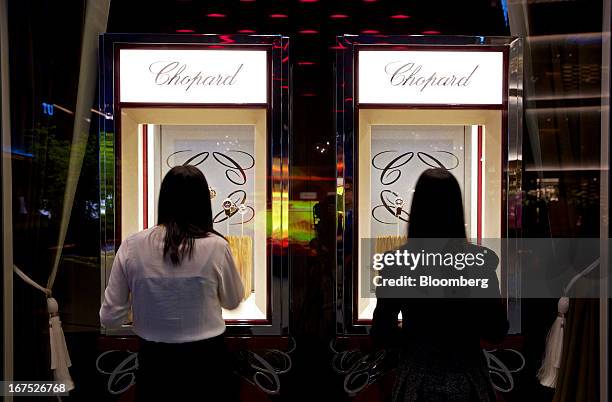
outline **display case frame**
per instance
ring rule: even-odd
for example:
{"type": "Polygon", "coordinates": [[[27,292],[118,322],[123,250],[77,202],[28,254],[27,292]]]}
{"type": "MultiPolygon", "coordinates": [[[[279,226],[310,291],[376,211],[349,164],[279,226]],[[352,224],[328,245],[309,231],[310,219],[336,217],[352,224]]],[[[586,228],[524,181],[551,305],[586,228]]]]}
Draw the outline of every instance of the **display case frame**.
{"type": "MultiPolygon", "coordinates": [[[[360,228],[359,223],[359,167],[362,156],[359,152],[361,111],[381,110],[392,116],[402,112],[430,114],[440,111],[455,111],[459,114],[479,111],[495,113],[501,112],[501,154],[499,204],[500,213],[499,236],[506,242],[522,235],[520,230],[522,151],[522,44],[520,39],[508,37],[433,36],[345,35],[337,37],[335,70],[336,78],[335,109],[336,129],[336,162],[338,230],[336,276],[336,334],[341,335],[362,335],[368,333],[372,320],[358,318],[359,289],[358,285],[360,228]],[[503,56],[503,82],[500,102],[485,103],[439,102],[434,103],[405,101],[360,102],[359,71],[360,67],[359,54],[361,50],[385,51],[484,52],[501,52],[503,56]]],[[[511,333],[520,333],[520,262],[516,257],[504,252],[504,246],[499,253],[503,262],[500,271],[501,291],[507,305],[511,333]]],[[[431,116],[423,118],[422,122],[431,120],[431,116]]]]}
{"type": "MultiPolygon", "coordinates": [[[[180,112],[187,113],[192,111],[213,114],[217,111],[224,110],[235,113],[241,110],[253,114],[261,113],[265,122],[257,124],[265,129],[265,146],[266,152],[265,171],[266,181],[264,218],[260,219],[265,230],[266,302],[265,318],[253,319],[234,318],[226,321],[229,335],[265,335],[284,336],[288,335],[289,315],[289,275],[287,251],[287,206],[289,182],[288,167],[290,121],[289,114],[289,53],[288,38],[280,35],[220,35],[102,34],[99,43],[100,49],[99,110],[103,113],[100,117],[100,187],[101,285],[102,295],[107,284],[114,257],[122,239],[122,182],[122,116],[129,110],[136,110],[144,114],[148,111],[180,112]],[[122,102],[119,90],[119,54],[122,49],[197,50],[235,51],[246,50],[260,50],[266,52],[265,93],[265,101],[239,100],[179,102],[168,101],[122,102]]],[[[132,334],[129,325],[119,330],[101,330],[106,335],[132,334]]],[[[143,203],[145,221],[147,205],[143,203]]],[[[147,154],[145,142],[143,153],[147,154]]]]}

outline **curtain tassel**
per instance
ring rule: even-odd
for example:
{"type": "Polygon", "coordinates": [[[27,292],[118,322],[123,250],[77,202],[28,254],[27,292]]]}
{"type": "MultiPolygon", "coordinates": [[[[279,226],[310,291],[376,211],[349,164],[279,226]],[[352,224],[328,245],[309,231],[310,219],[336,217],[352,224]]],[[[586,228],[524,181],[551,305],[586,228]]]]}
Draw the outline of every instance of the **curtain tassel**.
{"type": "Polygon", "coordinates": [[[540,384],[547,387],[555,388],[557,383],[558,371],[561,365],[563,343],[564,333],[565,317],[569,307],[569,297],[561,297],[558,303],[558,314],[547,336],[545,350],[545,355],[541,366],[537,374],[540,384]]]}
{"type": "Polygon", "coordinates": [[[50,296],[47,300],[47,304],[49,316],[50,352],[51,350],[51,368],[54,374],[54,380],[61,383],[66,384],[67,391],[73,390],[75,387],[68,368],[71,366],[71,362],[66,343],[59,315],[59,310],[57,301],[50,296]]]}

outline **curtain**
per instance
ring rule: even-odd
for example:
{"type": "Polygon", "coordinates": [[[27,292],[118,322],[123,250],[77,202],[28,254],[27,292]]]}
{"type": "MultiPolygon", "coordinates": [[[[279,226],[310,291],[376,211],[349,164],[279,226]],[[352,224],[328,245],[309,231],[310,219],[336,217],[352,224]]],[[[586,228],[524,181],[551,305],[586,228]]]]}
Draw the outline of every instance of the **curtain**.
{"type": "Polygon", "coordinates": [[[553,402],[592,402],[599,401],[599,299],[575,298],[571,299],[566,321],[563,349],[563,355],[553,402]]]}

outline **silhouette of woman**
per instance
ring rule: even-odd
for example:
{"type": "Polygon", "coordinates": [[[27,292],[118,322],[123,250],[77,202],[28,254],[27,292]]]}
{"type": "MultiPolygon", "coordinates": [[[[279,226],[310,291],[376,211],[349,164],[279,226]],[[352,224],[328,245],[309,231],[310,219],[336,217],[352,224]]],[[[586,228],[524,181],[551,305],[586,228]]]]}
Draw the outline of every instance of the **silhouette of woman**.
{"type": "MultiPolygon", "coordinates": [[[[411,208],[406,249],[420,251],[434,244],[437,249],[441,243],[446,251],[477,253],[485,255],[484,264],[475,275],[488,280],[488,288],[463,289],[459,288],[410,290],[399,297],[383,293],[377,289],[377,304],[374,314],[371,332],[375,345],[400,349],[400,361],[391,397],[393,402],[477,401],[486,402],[496,401],[484,355],[480,345],[481,339],[494,343],[501,341],[507,332],[508,326],[505,307],[500,298],[499,285],[495,271],[499,261],[497,255],[489,249],[468,243],[466,237],[461,192],[458,182],[446,169],[427,169],[419,178],[415,190],[411,208]],[[401,326],[397,317],[401,311],[401,326]]],[[[459,272],[451,268],[446,275],[456,276],[459,272]]],[[[470,277],[469,267],[459,273],[470,277]]]]}

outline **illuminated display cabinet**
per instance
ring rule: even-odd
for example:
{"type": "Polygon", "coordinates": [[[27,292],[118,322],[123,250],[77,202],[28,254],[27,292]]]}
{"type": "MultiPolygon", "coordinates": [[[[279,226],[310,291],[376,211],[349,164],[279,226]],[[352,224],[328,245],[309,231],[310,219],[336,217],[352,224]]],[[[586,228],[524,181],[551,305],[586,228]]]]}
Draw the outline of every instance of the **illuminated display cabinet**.
{"type": "Polygon", "coordinates": [[[286,250],[287,226],[287,209],[281,205],[287,199],[289,118],[287,53],[288,39],[282,36],[152,35],[104,34],[100,39],[102,70],[100,85],[100,105],[107,115],[101,118],[100,148],[102,224],[102,286],[106,287],[114,255],[122,240],[132,233],[154,226],[157,219],[157,199],[161,181],[169,169],[178,165],[192,165],[201,169],[209,182],[213,212],[214,228],[227,238],[245,287],[244,300],[236,310],[223,312],[231,334],[287,335],[288,294],[286,250]]]}
{"type": "MultiPolygon", "coordinates": [[[[367,332],[376,303],[373,287],[360,283],[368,275],[360,275],[361,270],[370,270],[362,260],[362,238],[377,252],[392,250],[405,242],[411,202],[417,179],[424,170],[434,167],[445,168],[456,177],[462,190],[467,234],[474,242],[520,236],[520,222],[515,222],[512,217],[520,217],[521,193],[520,189],[522,129],[522,52],[520,39],[497,37],[383,36],[339,36],[336,64],[337,181],[339,228],[337,270],[337,331],[342,334],[361,334],[367,332]]],[[[498,272],[502,294],[507,302],[512,332],[520,331],[520,312],[517,262],[500,250],[496,250],[502,259],[498,272]]]]}

